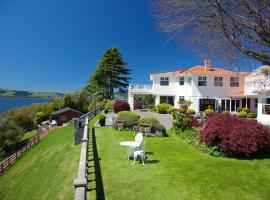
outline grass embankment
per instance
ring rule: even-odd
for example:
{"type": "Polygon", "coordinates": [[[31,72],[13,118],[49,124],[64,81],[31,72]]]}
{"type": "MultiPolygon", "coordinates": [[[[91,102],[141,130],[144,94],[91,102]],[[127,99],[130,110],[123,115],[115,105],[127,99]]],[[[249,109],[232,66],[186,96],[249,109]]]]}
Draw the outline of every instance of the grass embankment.
{"type": "MultiPolygon", "coordinates": [[[[146,149],[148,162],[144,166],[138,162],[134,165],[125,157],[127,149],[119,145],[120,141],[134,140],[134,134],[129,131],[117,131],[107,128],[96,128],[96,140],[103,184],[106,199],[160,199],[164,200],[183,199],[224,199],[231,200],[238,199],[263,200],[270,199],[270,192],[269,188],[270,182],[270,159],[254,160],[241,160],[229,158],[219,158],[210,156],[189,145],[180,137],[171,132],[169,137],[163,138],[147,138],[146,149]]],[[[95,199],[96,193],[94,179],[89,185],[92,190],[87,194],[91,199],[95,199]]],[[[97,190],[102,192],[102,189],[97,190]]]]}
{"type": "Polygon", "coordinates": [[[3,200],[18,199],[22,200],[25,199],[29,200],[44,199],[51,199],[49,200],[58,199],[74,199],[74,192],[73,181],[77,174],[78,165],[81,145],[74,146],[74,140],[73,125],[66,127],[57,129],[47,136],[39,143],[27,152],[7,170],[4,174],[0,175],[0,199],[3,200]]]}

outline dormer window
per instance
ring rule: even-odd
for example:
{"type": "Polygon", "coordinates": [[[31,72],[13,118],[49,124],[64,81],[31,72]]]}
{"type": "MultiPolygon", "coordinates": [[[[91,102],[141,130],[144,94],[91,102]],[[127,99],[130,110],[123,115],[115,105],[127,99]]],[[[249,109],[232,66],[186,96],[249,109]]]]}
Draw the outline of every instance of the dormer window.
{"type": "Polygon", "coordinates": [[[207,86],[207,77],[205,76],[199,76],[198,79],[198,86],[207,86]]]}
{"type": "Polygon", "coordinates": [[[214,86],[217,87],[222,87],[223,85],[223,77],[214,77],[214,86]]]}
{"type": "Polygon", "coordinates": [[[230,87],[239,87],[239,77],[230,77],[230,87]]]}
{"type": "Polygon", "coordinates": [[[168,86],[169,84],[169,77],[160,77],[160,85],[163,86],[168,86]]]}
{"type": "Polygon", "coordinates": [[[179,85],[184,85],[184,77],[180,77],[179,80],[179,85]]]}

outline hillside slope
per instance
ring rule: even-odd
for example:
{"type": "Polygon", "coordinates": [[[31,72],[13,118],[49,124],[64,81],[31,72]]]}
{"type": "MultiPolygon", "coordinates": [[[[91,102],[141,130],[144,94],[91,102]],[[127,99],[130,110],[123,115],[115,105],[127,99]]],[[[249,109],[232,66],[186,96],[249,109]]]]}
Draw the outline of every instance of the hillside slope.
{"type": "Polygon", "coordinates": [[[58,97],[62,97],[63,95],[64,94],[53,92],[39,92],[21,91],[15,90],[1,89],[0,87],[0,97],[12,97],[29,98],[43,98],[58,97]]]}
{"type": "Polygon", "coordinates": [[[0,175],[0,199],[3,200],[17,199],[24,200],[33,200],[40,199],[38,200],[70,199],[74,199],[74,192],[73,181],[77,174],[77,170],[79,161],[81,145],[74,145],[73,125],[70,126],[56,129],[49,135],[45,137],[42,141],[27,152],[7,170],[4,174],[0,175]]]}

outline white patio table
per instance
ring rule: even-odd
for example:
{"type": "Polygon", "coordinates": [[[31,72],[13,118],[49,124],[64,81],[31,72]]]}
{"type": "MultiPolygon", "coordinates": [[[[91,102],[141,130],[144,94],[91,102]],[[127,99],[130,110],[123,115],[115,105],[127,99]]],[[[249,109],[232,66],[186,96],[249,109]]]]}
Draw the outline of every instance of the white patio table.
{"type": "Polygon", "coordinates": [[[127,152],[128,158],[129,159],[131,152],[132,149],[134,152],[134,149],[139,147],[140,145],[141,144],[135,141],[122,141],[124,142],[120,142],[121,147],[122,146],[126,146],[128,148],[127,152]]]}

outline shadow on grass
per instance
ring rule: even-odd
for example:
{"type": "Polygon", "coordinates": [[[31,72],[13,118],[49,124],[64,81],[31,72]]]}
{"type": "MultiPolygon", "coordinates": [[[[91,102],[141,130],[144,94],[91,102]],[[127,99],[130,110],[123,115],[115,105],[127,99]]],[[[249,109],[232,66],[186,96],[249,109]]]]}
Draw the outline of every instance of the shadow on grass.
{"type": "Polygon", "coordinates": [[[96,191],[96,199],[99,200],[103,200],[105,199],[103,183],[100,165],[99,161],[100,161],[98,154],[96,141],[95,130],[96,129],[92,128],[90,137],[89,138],[88,158],[88,164],[89,162],[88,171],[88,186],[87,191],[90,192],[96,191]],[[95,188],[94,186],[95,184],[95,188]]]}

